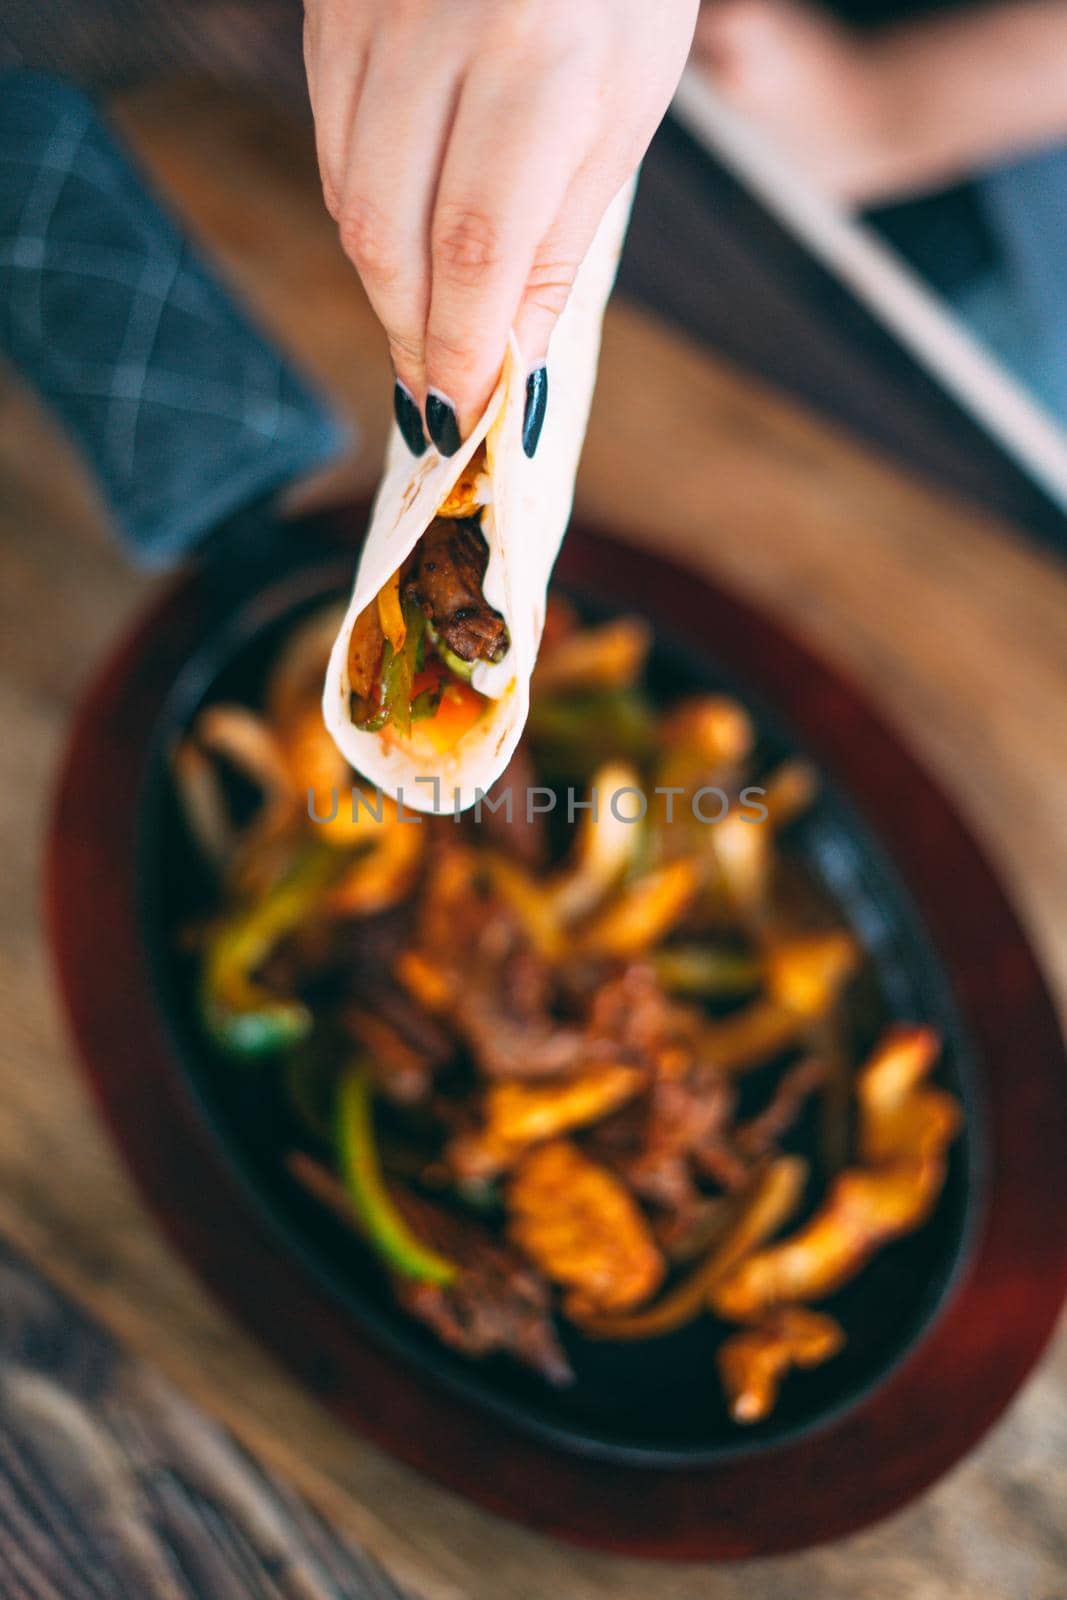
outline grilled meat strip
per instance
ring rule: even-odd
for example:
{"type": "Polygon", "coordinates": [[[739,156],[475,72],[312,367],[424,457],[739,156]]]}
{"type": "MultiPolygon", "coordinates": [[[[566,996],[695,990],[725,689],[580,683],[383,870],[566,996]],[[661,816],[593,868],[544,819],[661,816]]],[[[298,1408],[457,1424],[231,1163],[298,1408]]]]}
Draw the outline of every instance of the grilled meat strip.
{"type": "Polygon", "coordinates": [[[397,1193],[397,1202],[415,1231],[459,1266],[459,1274],[451,1284],[443,1286],[393,1276],[393,1290],[400,1304],[431,1327],[445,1344],[468,1355],[481,1356],[500,1350],[506,1351],[559,1387],[574,1380],[553,1323],[550,1290],[544,1278],[519,1252],[478,1225],[434,1205],[410,1192],[397,1193]]]}
{"type": "Polygon", "coordinates": [[[456,519],[437,517],[430,525],[414,552],[414,563],[402,583],[403,597],[418,604],[445,645],[465,662],[500,660],[510,644],[503,617],[485,601],[482,586],[488,562],[488,547],[476,518],[456,519]]]}
{"type": "Polygon", "coordinates": [[[827,1071],[825,1064],[817,1059],[806,1057],[783,1074],[770,1101],[760,1113],[734,1130],[733,1143],[746,1160],[755,1161],[776,1150],[778,1142],[797,1120],[809,1095],[826,1081],[827,1071]]]}
{"type": "MultiPolygon", "coordinates": [[[[547,1282],[516,1249],[478,1224],[434,1204],[411,1190],[394,1189],[391,1196],[416,1234],[456,1264],[460,1271],[450,1284],[438,1285],[389,1274],[398,1303],[426,1324],[449,1346],[473,1357],[506,1350],[557,1386],[572,1382],[573,1376],[553,1323],[551,1291],[547,1282]]],[[[307,1191],[350,1226],[354,1217],[345,1187],[333,1172],[300,1150],[288,1156],[288,1170],[307,1191]]]]}

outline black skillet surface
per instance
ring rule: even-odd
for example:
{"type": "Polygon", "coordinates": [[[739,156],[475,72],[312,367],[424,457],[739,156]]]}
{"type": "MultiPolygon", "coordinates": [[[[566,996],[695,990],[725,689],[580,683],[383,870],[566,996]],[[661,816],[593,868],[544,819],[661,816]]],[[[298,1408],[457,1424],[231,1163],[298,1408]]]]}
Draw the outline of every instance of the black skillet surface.
{"type": "MultiPolygon", "coordinates": [[[[220,699],[256,702],[272,658],[289,627],[323,599],[340,598],[351,565],[299,566],[244,598],[209,629],[177,678],[157,727],[139,818],[140,912],[157,992],[182,1070],[212,1132],[278,1233],[279,1246],[296,1251],[362,1327],[466,1398],[559,1445],[613,1459],[683,1465],[766,1448],[832,1419],[886,1377],[936,1314],[962,1265],[981,1197],[982,1121],[970,1042],[951,998],[951,987],[906,885],[837,785],[828,781],[810,814],[792,829],[789,848],[869,951],[868,966],[854,989],[847,1025],[858,1051],[892,1018],[932,1023],[947,1041],[940,1077],[967,1105],[967,1132],[953,1149],[945,1191],[933,1219],[921,1231],[886,1250],[827,1305],[849,1332],[846,1350],[826,1366],[788,1379],[773,1417],[747,1430],[730,1421],[714,1370],[713,1349],[724,1329],[706,1319],[665,1339],[635,1345],[590,1341],[565,1328],[564,1339],[578,1381],[559,1392],[503,1357],[475,1364],[447,1350],[394,1305],[384,1277],[347,1230],[315,1205],[284,1171],[284,1156],[294,1143],[291,1119],[276,1072],[240,1069],[215,1054],[196,1018],[190,965],[175,953],[176,929],[211,907],[211,888],[185,830],[168,775],[166,753],[204,704],[220,699]]],[[[726,689],[741,696],[758,720],[761,754],[768,766],[805,746],[747,691],[738,666],[672,641],[660,617],[650,685],[666,701],[693,689],[726,689]]],[[[583,588],[580,581],[570,592],[593,616],[643,608],[639,592],[593,599],[583,588]]],[[[792,1147],[812,1156],[816,1130],[809,1115],[792,1147]]],[[[750,1093],[765,1093],[773,1073],[758,1074],[750,1093]]]]}

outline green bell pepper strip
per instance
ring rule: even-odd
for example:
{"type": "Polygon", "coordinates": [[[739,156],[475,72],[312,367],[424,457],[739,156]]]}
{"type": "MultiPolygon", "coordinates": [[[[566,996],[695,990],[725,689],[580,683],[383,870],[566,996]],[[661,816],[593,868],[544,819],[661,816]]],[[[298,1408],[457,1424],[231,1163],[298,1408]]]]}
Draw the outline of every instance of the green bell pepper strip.
{"type": "Polygon", "coordinates": [[[336,1114],[336,1141],[341,1172],[351,1205],[373,1248],[393,1271],[419,1281],[447,1286],[459,1273],[456,1265],[416,1238],[390,1196],[379,1163],[372,1114],[373,1087],[367,1067],[357,1063],[347,1068],[340,1080],[336,1114]]]}
{"type": "Polygon", "coordinates": [[[411,729],[413,688],[426,621],[424,614],[416,604],[407,601],[403,608],[406,630],[403,646],[395,653],[387,643],[382,672],[382,705],[403,736],[409,734],[411,729]]]}
{"type": "Polygon", "coordinates": [[[712,998],[730,998],[749,992],[758,987],[761,976],[761,966],[754,957],[732,950],[709,945],[668,945],[653,953],[652,960],[657,976],[667,990],[675,994],[712,998]]]}
{"type": "MultiPolygon", "coordinates": [[[[369,732],[377,732],[386,726],[390,718],[388,708],[381,706],[374,706],[354,693],[350,697],[349,706],[351,720],[360,731],[369,732]]],[[[386,650],[390,648],[387,643],[386,650]]]]}
{"type": "Polygon", "coordinates": [[[280,939],[302,921],[314,901],[344,863],[344,857],[323,846],[309,851],[261,900],[232,914],[212,935],[205,954],[200,990],[201,1016],[210,1037],[221,1050],[241,1059],[257,1059],[296,1043],[310,1032],[313,1018],[300,1000],[275,996],[253,977],[280,939]]]}
{"type": "Polygon", "coordinates": [[[538,696],[535,681],[527,732],[547,781],[588,778],[606,759],[629,759],[641,766],[655,751],[655,715],[649,702],[640,691],[632,689],[614,690],[578,695],[538,696]]]}
{"type": "Polygon", "coordinates": [[[412,721],[419,721],[431,718],[435,715],[441,700],[441,691],[435,692],[431,690],[422,690],[413,700],[411,706],[411,713],[412,721]]]}
{"type": "Polygon", "coordinates": [[[423,665],[426,627],[426,619],[420,608],[412,601],[404,602],[405,636],[404,643],[399,651],[395,651],[390,641],[384,642],[376,702],[353,693],[349,701],[350,716],[355,726],[365,732],[378,732],[393,721],[404,735],[410,732],[412,713],[412,691],[414,678],[423,665]]]}

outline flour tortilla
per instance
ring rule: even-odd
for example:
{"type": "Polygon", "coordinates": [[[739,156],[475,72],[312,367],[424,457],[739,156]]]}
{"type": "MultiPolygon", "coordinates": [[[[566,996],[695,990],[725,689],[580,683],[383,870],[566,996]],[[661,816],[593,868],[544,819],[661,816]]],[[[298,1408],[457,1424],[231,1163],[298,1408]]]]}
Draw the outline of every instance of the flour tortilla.
{"type": "Polygon", "coordinates": [[[542,632],[549,579],[569,519],[575,478],[595,380],[603,313],[611,289],[632,200],[633,184],[626,184],[605,215],[552,337],[548,360],[548,405],[539,447],[532,462],[523,454],[521,436],[527,373],[514,334],[510,338],[501,377],[481,419],[455,455],[445,459],[433,448],[414,460],[394,426],[350,603],[331,655],[324,688],[323,712],[327,728],[349,763],[377,787],[417,811],[466,810],[485,794],[507,766],[528,718],[530,681],[542,632]],[[476,663],[471,681],[493,703],[452,752],[429,759],[412,753],[393,731],[391,739],[355,728],[349,714],[348,645],[356,619],[408,557],[484,438],[490,498],[480,521],[489,549],[484,596],[506,618],[511,646],[500,663],[476,663]]]}

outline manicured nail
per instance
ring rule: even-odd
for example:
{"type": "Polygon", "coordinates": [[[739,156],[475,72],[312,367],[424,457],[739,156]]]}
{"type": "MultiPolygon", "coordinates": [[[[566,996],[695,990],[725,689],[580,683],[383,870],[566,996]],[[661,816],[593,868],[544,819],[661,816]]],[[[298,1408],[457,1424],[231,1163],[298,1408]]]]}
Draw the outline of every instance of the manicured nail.
{"type": "Polygon", "coordinates": [[[430,436],[440,453],[446,457],[454,454],[462,443],[455,409],[449,400],[437,391],[431,389],[428,394],[426,405],[426,422],[430,436]]]}
{"type": "Polygon", "coordinates": [[[424,431],[420,411],[411,393],[398,379],[394,388],[394,414],[401,434],[410,452],[417,458],[424,453],[428,445],[424,431]]]}
{"type": "Polygon", "coordinates": [[[525,404],[522,431],[522,446],[527,458],[533,458],[539,443],[545,415],[548,393],[547,367],[543,363],[529,373],[526,383],[525,404]]]}

